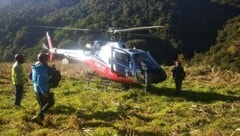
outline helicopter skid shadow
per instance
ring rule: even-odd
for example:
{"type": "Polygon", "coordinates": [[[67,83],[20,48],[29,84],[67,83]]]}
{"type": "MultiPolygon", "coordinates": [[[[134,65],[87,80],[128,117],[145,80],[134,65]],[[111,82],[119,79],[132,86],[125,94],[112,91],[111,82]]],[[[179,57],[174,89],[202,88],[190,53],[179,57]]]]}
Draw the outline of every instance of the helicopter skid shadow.
{"type": "Polygon", "coordinates": [[[111,88],[111,90],[115,90],[119,91],[123,90],[127,90],[129,89],[129,85],[126,85],[121,83],[115,82],[105,78],[103,78],[95,74],[95,71],[94,73],[90,73],[87,78],[84,78],[84,79],[87,83],[85,87],[85,90],[94,90],[103,89],[104,91],[108,91],[109,88],[111,88]]]}
{"type": "Polygon", "coordinates": [[[148,90],[148,92],[159,96],[177,97],[180,97],[186,99],[184,100],[198,102],[211,103],[215,101],[228,101],[232,102],[235,101],[239,101],[240,99],[240,97],[230,95],[226,95],[218,93],[212,92],[204,92],[189,90],[183,90],[179,93],[176,93],[176,90],[172,88],[165,88],[167,87],[162,88],[150,87],[152,88],[148,90]]]}
{"type": "Polygon", "coordinates": [[[100,81],[90,81],[89,83],[89,80],[86,86],[85,85],[85,90],[96,90],[103,89],[104,91],[108,91],[109,88],[112,88],[109,90],[113,91],[112,90],[122,91],[120,90],[125,90],[125,88],[120,87],[122,86],[117,85],[117,83],[114,83],[110,81],[106,80],[102,80],[100,81]]]}

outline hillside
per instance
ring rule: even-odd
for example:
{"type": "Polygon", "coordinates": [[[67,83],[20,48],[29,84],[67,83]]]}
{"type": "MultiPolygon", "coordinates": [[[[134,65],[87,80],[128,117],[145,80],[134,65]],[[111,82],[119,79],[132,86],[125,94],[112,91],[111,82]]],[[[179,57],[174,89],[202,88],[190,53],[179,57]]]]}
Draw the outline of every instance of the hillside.
{"type": "Polygon", "coordinates": [[[115,0],[107,1],[109,0],[72,0],[68,1],[62,0],[34,0],[24,0],[20,1],[16,0],[10,5],[0,9],[0,52],[0,61],[9,61],[13,59],[12,55],[19,51],[26,53],[29,59],[33,59],[34,54],[41,50],[41,44],[47,40],[43,37],[48,30],[54,39],[56,45],[63,48],[68,48],[73,46],[77,47],[82,46],[87,42],[99,39],[106,39],[106,34],[93,33],[87,34],[82,32],[64,31],[49,29],[42,29],[29,27],[29,25],[39,25],[80,28],[101,29],[107,29],[108,27],[123,28],[154,25],[164,25],[165,27],[159,30],[143,31],[137,32],[137,34],[148,35],[148,37],[137,36],[135,33],[122,34],[120,40],[132,45],[140,44],[139,48],[148,49],[151,53],[160,63],[171,64],[173,60],[177,59],[179,54],[183,54],[186,59],[191,59],[195,53],[203,53],[209,50],[212,45],[217,45],[219,41],[215,39],[218,35],[218,31],[223,29],[228,23],[227,21],[239,16],[240,10],[239,2],[236,0],[200,0],[183,1],[179,0],[167,0],[163,1],[153,0],[142,1],[134,0],[130,1],[124,0],[119,1],[115,0]],[[142,43],[135,42],[139,39],[142,39],[142,43]]]}
{"type": "Polygon", "coordinates": [[[226,69],[237,72],[240,72],[240,52],[240,23],[239,25],[240,20],[240,16],[238,16],[228,21],[227,25],[221,30],[218,33],[216,45],[212,46],[209,51],[204,54],[196,54],[192,61],[195,63],[200,62],[205,65],[212,66],[218,66],[222,69],[226,69]]]}
{"type": "Polygon", "coordinates": [[[9,0],[0,0],[0,8],[1,8],[9,4],[10,4],[11,1],[9,0]]]}
{"type": "MultiPolygon", "coordinates": [[[[0,91],[0,96],[1,100],[0,107],[0,135],[5,135],[52,136],[57,135],[61,136],[76,135],[76,136],[83,135],[104,136],[108,135],[129,136],[148,136],[171,135],[205,136],[220,135],[227,135],[236,136],[240,134],[240,101],[239,74],[228,72],[212,71],[207,68],[199,67],[193,68],[185,67],[187,73],[187,77],[183,84],[183,90],[180,95],[176,95],[173,82],[170,75],[166,81],[153,86],[145,92],[140,88],[132,87],[128,89],[121,89],[108,87],[107,92],[103,86],[92,83],[88,86],[86,82],[82,65],[61,65],[55,62],[56,68],[61,70],[63,77],[61,82],[58,88],[52,90],[55,94],[56,103],[47,114],[45,119],[42,125],[31,122],[31,117],[35,115],[39,108],[33,91],[31,82],[26,84],[24,98],[22,102],[23,108],[17,108],[13,106],[13,93],[10,76],[10,71],[11,63],[0,63],[0,68],[1,75],[0,82],[1,86],[0,91]]],[[[23,64],[27,72],[29,70],[31,63],[23,64]]],[[[169,76],[171,67],[164,67],[169,76]]]]}

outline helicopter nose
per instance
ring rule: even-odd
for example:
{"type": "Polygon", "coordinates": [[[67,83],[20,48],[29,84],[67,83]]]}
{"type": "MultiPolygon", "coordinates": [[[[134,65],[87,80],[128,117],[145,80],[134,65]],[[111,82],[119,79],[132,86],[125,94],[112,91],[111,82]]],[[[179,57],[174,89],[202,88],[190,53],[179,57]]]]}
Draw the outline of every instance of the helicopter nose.
{"type": "Polygon", "coordinates": [[[161,69],[150,69],[147,71],[148,75],[147,74],[148,78],[148,82],[151,83],[159,83],[165,81],[167,77],[166,74],[166,73],[163,69],[159,68],[161,69]]]}

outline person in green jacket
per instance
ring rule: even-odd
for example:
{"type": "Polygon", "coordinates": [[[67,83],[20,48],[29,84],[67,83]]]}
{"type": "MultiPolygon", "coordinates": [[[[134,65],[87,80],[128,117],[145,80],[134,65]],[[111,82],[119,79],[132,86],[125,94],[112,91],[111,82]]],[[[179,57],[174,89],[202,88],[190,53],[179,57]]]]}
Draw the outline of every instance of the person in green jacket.
{"type": "Polygon", "coordinates": [[[24,90],[23,88],[26,81],[26,75],[24,69],[22,65],[23,64],[25,60],[23,55],[21,54],[16,54],[15,56],[16,62],[13,64],[12,69],[12,82],[14,86],[15,95],[14,104],[16,106],[21,106],[21,101],[23,94],[23,90],[24,90]]]}

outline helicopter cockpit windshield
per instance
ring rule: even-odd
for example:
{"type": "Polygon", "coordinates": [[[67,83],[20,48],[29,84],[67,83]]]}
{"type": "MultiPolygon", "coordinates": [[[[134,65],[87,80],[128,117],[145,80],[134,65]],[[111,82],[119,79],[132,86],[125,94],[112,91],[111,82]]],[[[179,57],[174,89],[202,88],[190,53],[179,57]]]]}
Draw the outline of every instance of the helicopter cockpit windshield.
{"type": "Polygon", "coordinates": [[[136,81],[137,82],[149,84],[147,83],[155,83],[163,81],[167,78],[165,73],[158,63],[152,58],[150,54],[142,50],[136,49],[130,49],[114,48],[113,46],[111,53],[111,57],[110,61],[111,67],[111,71],[118,74],[118,76],[127,77],[136,81]]]}
{"type": "MultiPolygon", "coordinates": [[[[157,62],[155,62],[153,58],[146,52],[145,52],[138,50],[126,50],[118,48],[113,48],[112,53],[112,61],[113,71],[114,71],[121,74],[122,75],[126,75],[126,71],[132,71],[132,73],[134,73],[138,70],[141,71],[153,69],[159,69],[160,67],[157,62]]],[[[135,74],[131,74],[133,75],[135,74]]]]}
{"type": "Polygon", "coordinates": [[[133,58],[136,69],[144,70],[151,69],[158,69],[159,67],[159,65],[153,60],[151,56],[145,53],[136,53],[138,54],[133,54],[133,58]]]}

